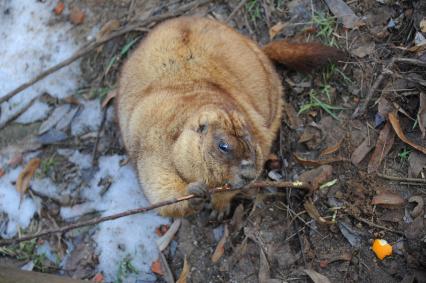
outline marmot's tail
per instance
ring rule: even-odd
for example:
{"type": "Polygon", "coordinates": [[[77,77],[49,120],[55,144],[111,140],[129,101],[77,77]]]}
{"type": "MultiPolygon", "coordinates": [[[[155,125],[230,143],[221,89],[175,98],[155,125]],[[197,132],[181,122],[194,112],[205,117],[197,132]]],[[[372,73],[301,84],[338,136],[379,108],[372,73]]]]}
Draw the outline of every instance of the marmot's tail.
{"type": "Polygon", "coordinates": [[[264,47],[263,50],[268,57],[272,60],[285,65],[289,68],[299,71],[307,72],[319,67],[323,66],[330,62],[336,61],[345,57],[345,53],[341,50],[336,48],[327,46],[317,43],[291,43],[285,40],[271,42],[264,47]]]}

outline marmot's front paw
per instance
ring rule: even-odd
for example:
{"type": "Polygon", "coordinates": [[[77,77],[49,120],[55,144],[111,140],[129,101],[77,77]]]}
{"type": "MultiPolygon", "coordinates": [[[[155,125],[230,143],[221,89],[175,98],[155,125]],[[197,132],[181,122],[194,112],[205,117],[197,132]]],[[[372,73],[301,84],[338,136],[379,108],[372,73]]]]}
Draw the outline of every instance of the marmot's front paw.
{"type": "Polygon", "coordinates": [[[210,196],[208,192],[208,188],[206,184],[202,182],[193,182],[188,185],[188,193],[196,195],[197,197],[189,200],[189,207],[195,211],[199,211],[209,202],[210,198],[210,196]]]}

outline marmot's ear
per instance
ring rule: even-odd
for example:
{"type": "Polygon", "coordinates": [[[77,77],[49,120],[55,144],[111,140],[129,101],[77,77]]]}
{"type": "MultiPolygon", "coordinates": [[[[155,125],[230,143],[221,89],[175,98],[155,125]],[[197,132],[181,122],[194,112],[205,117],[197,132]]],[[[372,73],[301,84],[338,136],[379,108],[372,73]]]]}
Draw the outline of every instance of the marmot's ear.
{"type": "Polygon", "coordinates": [[[200,123],[197,129],[197,132],[201,134],[206,134],[208,130],[208,126],[207,123],[202,123],[201,125],[200,123]]]}

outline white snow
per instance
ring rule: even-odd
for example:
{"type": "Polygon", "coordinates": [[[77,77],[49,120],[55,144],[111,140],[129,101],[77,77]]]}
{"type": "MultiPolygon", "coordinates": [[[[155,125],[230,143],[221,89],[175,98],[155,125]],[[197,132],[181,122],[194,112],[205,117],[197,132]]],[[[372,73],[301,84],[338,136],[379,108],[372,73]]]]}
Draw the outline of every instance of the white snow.
{"type": "Polygon", "coordinates": [[[39,101],[35,101],[33,105],[16,119],[16,122],[23,124],[27,124],[35,122],[41,120],[45,119],[49,113],[50,107],[45,103],[39,101]]]}
{"type": "Polygon", "coordinates": [[[16,235],[18,228],[27,228],[32,218],[36,211],[36,206],[32,199],[28,197],[24,197],[24,198],[20,204],[20,195],[16,190],[13,184],[17,179],[19,174],[23,168],[22,167],[18,167],[10,171],[7,174],[0,178],[0,213],[5,213],[8,218],[7,225],[5,230],[1,232],[0,236],[4,238],[10,238],[16,235]]]}
{"type": "Polygon", "coordinates": [[[99,127],[101,123],[102,119],[102,112],[101,105],[99,100],[93,100],[89,101],[84,101],[84,108],[74,119],[71,125],[71,129],[72,135],[76,136],[84,134],[89,132],[96,131],[99,127]]]}
{"type": "MultiPolygon", "coordinates": [[[[137,277],[140,280],[154,280],[155,277],[150,270],[151,265],[158,257],[155,228],[162,224],[168,224],[170,219],[158,216],[154,211],[142,214],[136,215],[102,223],[98,225],[98,229],[94,237],[99,254],[99,263],[98,270],[104,272],[106,282],[114,281],[121,261],[129,255],[133,265],[140,272],[136,275],[129,275],[130,282],[137,277]]],[[[148,202],[143,194],[133,169],[130,165],[120,166],[120,161],[125,157],[117,155],[100,157],[99,164],[99,170],[95,175],[89,186],[83,189],[82,195],[88,202],[71,207],[61,208],[61,216],[66,220],[72,219],[92,211],[103,211],[102,216],[108,215],[139,207],[147,206],[148,202]],[[113,182],[105,194],[101,195],[102,189],[99,185],[101,178],[111,177],[113,182]]],[[[75,158],[75,162],[83,161],[79,166],[85,168],[84,158],[75,158]]]]}
{"type": "MultiPolygon", "coordinates": [[[[58,21],[52,11],[57,2],[53,0],[41,1],[22,1],[6,0],[0,2],[0,55],[0,98],[23,83],[28,81],[46,69],[72,56],[80,46],[76,43],[70,35],[70,31],[73,26],[69,22],[58,21]]],[[[45,92],[55,97],[61,98],[71,95],[77,88],[80,76],[79,63],[76,62],[50,75],[41,81],[20,93],[1,105],[0,124],[27,106],[31,101],[45,92]]],[[[26,110],[34,114],[34,119],[40,119],[38,111],[47,111],[46,107],[36,103],[32,108],[26,110]]],[[[21,117],[25,123],[29,123],[32,115],[21,117]]]]}

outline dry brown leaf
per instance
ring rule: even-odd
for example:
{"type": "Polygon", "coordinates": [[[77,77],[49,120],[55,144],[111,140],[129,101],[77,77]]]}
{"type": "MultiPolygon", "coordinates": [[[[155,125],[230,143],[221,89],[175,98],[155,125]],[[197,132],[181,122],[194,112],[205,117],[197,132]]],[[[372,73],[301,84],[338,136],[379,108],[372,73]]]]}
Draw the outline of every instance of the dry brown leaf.
{"type": "Polygon", "coordinates": [[[176,283],[186,283],[189,275],[190,270],[188,262],[186,257],[185,255],[184,262],[184,263],[182,271],[176,283]]]}
{"type": "Polygon", "coordinates": [[[311,269],[305,269],[304,271],[311,279],[314,283],[331,283],[331,281],[325,276],[311,269]]]}
{"type": "Polygon", "coordinates": [[[309,216],[318,222],[324,224],[330,224],[328,225],[335,224],[335,222],[334,221],[330,221],[323,218],[320,214],[315,206],[312,202],[313,201],[305,201],[304,203],[304,207],[309,216]]]}
{"type": "Polygon", "coordinates": [[[298,115],[292,104],[285,102],[284,103],[283,111],[284,119],[285,123],[293,130],[299,128],[303,126],[303,124],[298,115]]]}
{"type": "Polygon", "coordinates": [[[332,175],[333,170],[332,166],[328,165],[323,165],[319,167],[305,172],[300,175],[299,180],[303,182],[306,182],[312,185],[313,188],[315,189],[319,188],[319,186],[329,180],[329,179],[332,175]]]}
{"type": "Polygon", "coordinates": [[[0,168],[0,178],[5,175],[5,171],[4,170],[1,166],[0,168]]]}
{"type": "Polygon", "coordinates": [[[416,151],[412,151],[414,152],[411,152],[408,158],[409,165],[408,172],[409,177],[413,178],[417,178],[424,168],[426,168],[426,155],[422,153],[416,151]]]}
{"type": "Polygon", "coordinates": [[[388,100],[384,97],[383,96],[379,98],[378,103],[378,112],[383,118],[387,117],[389,113],[394,111],[395,109],[394,105],[388,100]]]}
{"type": "Polygon", "coordinates": [[[269,31],[269,36],[271,40],[279,33],[281,32],[286,25],[286,24],[282,22],[278,22],[278,23],[271,27],[269,31]]]}
{"type": "Polygon", "coordinates": [[[420,101],[419,106],[418,114],[417,115],[419,127],[422,133],[422,138],[424,139],[426,135],[426,94],[423,92],[421,92],[419,98],[420,101]]]}
{"type": "Polygon", "coordinates": [[[394,132],[393,132],[389,123],[386,123],[384,127],[381,131],[379,135],[378,139],[376,143],[375,148],[369,162],[368,167],[368,173],[371,173],[376,172],[379,168],[383,160],[392,148],[394,141],[394,136],[395,138],[394,132]]]}
{"type": "Polygon", "coordinates": [[[58,15],[62,14],[63,11],[65,7],[64,3],[62,1],[58,1],[58,2],[53,11],[56,15],[58,15]]]}
{"type": "Polygon", "coordinates": [[[370,141],[371,140],[367,137],[354,151],[351,156],[351,161],[354,165],[358,165],[367,155],[374,147],[374,144],[370,141]]]}
{"type": "Polygon", "coordinates": [[[22,198],[26,192],[29,186],[29,184],[37,169],[39,168],[40,164],[40,159],[35,158],[37,159],[34,159],[30,160],[23,170],[19,175],[16,184],[16,189],[19,193],[22,200],[22,198]]]}
{"type": "Polygon", "coordinates": [[[331,154],[339,150],[341,146],[344,139],[342,139],[335,144],[336,145],[330,146],[321,151],[320,156],[321,157],[325,155],[331,154]]]}
{"type": "Polygon", "coordinates": [[[269,264],[267,260],[266,256],[262,248],[263,247],[259,247],[260,253],[260,260],[258,277],[259,279],[259,283],[267,283],[270,279],[270,269],[269,264]]]}
{"type": "Polygon", "coordinates": [[[113,90],[111,91],[110,91],[102,102],[102,105],[101,103],[102,108],[105,108],[113,98],[115,98],[117,94],[117,90],[113,90]]]}
{"type": "Polygon", "coordinates": [[[405,143],[411,146],[417,150],[422,152],[422,153],[426,154],[426,148],[422,146],[416,144],[411,141],[406,137],[401,128],[400,123],[398,119],[398,117],[396,113],[392,112],[393,113],[389,113],[389,120],[395,132],[400,139],[405,143]]]}
{"type": "Polygon", "coordinates": [[[352,50],[351,49],[351,53],[359,58],[363,58],[373,53],[375,49],[375,45],[374,41],[372,41],[367,43],[366,43],[352,50]]]}
{"type": "Polygon", "coordinates": [[[342,21],[344,27],[350,29],[356,28],[361,26],[364,25],[363,21],[357,16],[355,14],[349,6],[342,0],[325,0],[325,1],[329,8],[332,12],[338,19],[342,21]]]}
{"type": "Polygon", "coordinates": [[[420,28],[423,33],[426,33],[426,18],[423,18],[420,22],[419,24],[420,28]]]}
{"type": "Polygon", "coordinates": [[[100,30],[97,34],[96,36],[96,40],[99,41],[104,38],[112,32],[120,28],[120,23],[117,19],[113,19],[111,20],[110,20],[102,26],[100,30]]]}
{"type": "Polygon", "coordinates": [[[229,233],[228,227],[225,223],[224,232],[224,233],[215,250],[211,258],[212,262],[215,263],[221,258],[224,253],[225,249],[225,246],[229,233]]]}
{"type": "Polygon", "coordinates": [[[156,274],[161,275],[161,276],[164,275],[164,271],[162,267],[160,259],[155,260],[157,261],[152,262],[151,267],[151,271],[156,274]]]}
{"type": "Polygon", "coordinates": [[[70,20],[73,24],[77,25],[82,24],[85,18],[85,13],[78,7],[73,7],[70,14],[70,20]]]}
{"type": "Polygon", "coordinates": [[[310,166],[317,166],[324,165],[336,162],[347,161],[346,159],[340,156],[330,158],[326,159],[312,160],[306,159],[297,155],[298,154],[293,153],[293,155],[296,161],[301,164],[303,165],[310,166]]]}
{"type": "Polygon", "coordinates": [[[410,213],[413,218],[415,218],[423,214],[424,214],[424,201],[422,197],[420,196],[411,196],[408,201],[411,202],[416,202],[417,204],[414,208],[410,213]]]}
{"type": "Polygon", "coordinates": [[[398,206],[402,206],[405,202],[405,201],[399,194],[391,192],[385,191],[384,191],[373,197],[372,201],[372,205],[382,205],[394,207],[398,206]]]}

